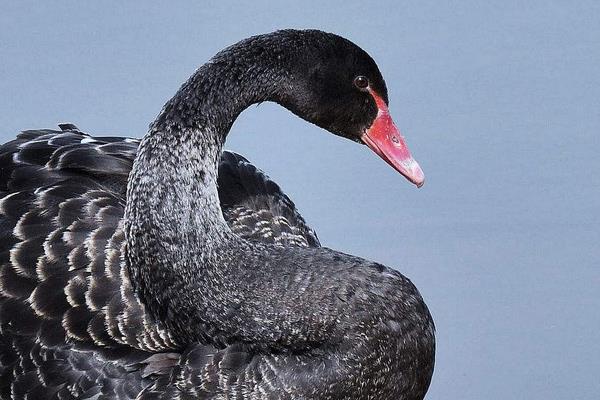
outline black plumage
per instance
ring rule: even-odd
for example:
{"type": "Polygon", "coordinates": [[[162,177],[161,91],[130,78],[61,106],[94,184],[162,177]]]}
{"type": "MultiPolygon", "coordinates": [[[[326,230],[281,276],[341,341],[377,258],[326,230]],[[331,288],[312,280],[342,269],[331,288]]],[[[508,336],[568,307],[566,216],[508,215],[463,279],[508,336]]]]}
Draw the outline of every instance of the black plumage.
{"type": "MultiPolygon", "coordinates": [[[[180,353],[153,353],[154,349],[179,350],[179,345],[173,340],[163,341],[158,333],[150,332],[143,339],[140,335],[149,323],[141,305],[129,286],[121,281],[122,268],[119,255],[123,238],[120,228],[127,180],[139,143],[138,139],[94,138],[81,132],[73,125],[61,124],[62,131],[44,130],[23,132],[15,140],[0,147],[0,212],[2,258],[0,272],[0,324],[3,340],[0,345],[3,361],[0,368],[5,398],[19,398],[39,388],[43,398],[54,398],[46,388],[54,385],[37,375],[59,374],[74,398],[93,397],[97,392],[95,385],[115,385],[110,379],[125,380],[138,379],[137,385],[127,384],[132,394],[128,397],[126,389],[113,395],[133,399],[141,390],[143,377],[151,383],[163,371],[179,364],[180,353]],[[126,344],[143,349],[132,361],[126,358],[105,362],[88,347],[96,345],[105,348],[119,348],[126,344]],[[47,353],[67,355],[78,354],[78,359],[30,363],[32,356],[45,358],[47,353]],[[95,376],[93,386],[86,372],[100,373],[93,368],[113,369],[113,376],[95,376]],[[80,382],[90,385],[91,391],[78,388],[80,382]],[[152,357],[152,362],[139,362],[140,357],[152,357]],[[166,357],[167,362],[157,363],[158,357],[166,357]],[[85,364],[85,368],[72,366],[68,363],[85,364]],[[30,377],[13,379],[16,374],[30,377]]],[[[223,212],[228,222],[238,234],[251,240],[266,240],[271,243],[319,246],[316,235],[306,224],[291,201],[274,182],[244,158],[234,153],[224,152],[218,169],[222,172],[219,187],[224,200],[223,212]],[[258,220],[264,223],[261,230],[254,229],[258,220]],[[263,233],[274,227],[268,238],[263,233]],[[285,236],[280,228],[282,224],[287,228],[285,236]]],[[[67,394],[57,394],[58,398],[69,398],[67,394]]]]}
{"type": "Polygon", "coordinates": [[[366,53],[343,38],[322,32],[289,30],[247,39],[221,52],[192,76],[166,105],[143,140],[89,136],[72,124],[60,124],[61,130],[26,131],[0,147],[0,399],[174,399],[179,398],[238,399],[422,399],[433,371],[434,329],[430,315],[416,288],[402,274],[375,263],[324,248],[289,199],[264,173],[238,154],[220,151],[233,120],[249,104],[267,100],[276,101],[302,117],[351,140],[374,120],[377,111],[368,94],[344,87],[345,79],[357,72],[370,76],[373,87],[387,100],[385,85],[374,63],[366,53]]]}

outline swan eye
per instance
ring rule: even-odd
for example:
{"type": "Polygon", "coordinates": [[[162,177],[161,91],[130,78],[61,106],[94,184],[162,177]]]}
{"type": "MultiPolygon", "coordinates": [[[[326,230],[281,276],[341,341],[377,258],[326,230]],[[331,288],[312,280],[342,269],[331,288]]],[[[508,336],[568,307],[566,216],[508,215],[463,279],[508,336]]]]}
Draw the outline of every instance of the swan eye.
{"type": "Polygon", "coordinates": [[[369,79],[364,76],[357,76],[354,80],[354,84],[357,88],[362,89],[366,89],[369,85],[369,79]]]}

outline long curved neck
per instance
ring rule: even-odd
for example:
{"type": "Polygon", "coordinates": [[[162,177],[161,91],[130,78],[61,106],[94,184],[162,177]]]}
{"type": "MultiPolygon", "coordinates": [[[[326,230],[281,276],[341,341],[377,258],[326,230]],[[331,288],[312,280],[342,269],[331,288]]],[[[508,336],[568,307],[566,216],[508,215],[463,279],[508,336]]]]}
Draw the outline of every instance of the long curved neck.
{"type": "MultiPolygon", "coordinates": [[[[127,240],[126,258],[132,282],[145,303],[153,314],[171,324],[176,334],[185,335],[186,316],[182,316],[181,304],[168,300],[174,296],[183,301],[179,291],[186,290],[187,301],[198,302],[189,283],[194,280],[206,280],[213,284],[222,286],[228,278],[222,276],[225,264],[232,263],[226,253],[240,241],[230,231],[221,213],[217,189],[217,171],[223,144],[231,126],[238,115],[251,104],[268,100],[283,102],[278,96],[278,89],[289,84],[288,73],[283,66],[279,50],[264,45],[261,52],[261,43],[246,46],[243,42],[220,53],[209,62],[198,69],[165,106],[142,141],[129,178],[124,226],[127,240]]],[[[207,283],[196,282],[199,287],[207,283]]]]}

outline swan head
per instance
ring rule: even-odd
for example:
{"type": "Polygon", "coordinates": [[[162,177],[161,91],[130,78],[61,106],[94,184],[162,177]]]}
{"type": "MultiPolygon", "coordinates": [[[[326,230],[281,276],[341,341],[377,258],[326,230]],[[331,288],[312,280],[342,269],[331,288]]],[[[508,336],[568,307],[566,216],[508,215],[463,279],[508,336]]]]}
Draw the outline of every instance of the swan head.
{"type": "Polygon", "coordinates": [[[366,145],[396,170],[419,188],[424,184],[424,175],[419,165],[412,156],[402,135],[391,118],[388,108],[388,94],[386,84],[374,60],[361,48],[348,40],[336,35],[319,31],[294,31],[303,36],[302,45],[295,49],[296,56],[291,64],[293,81],[291,94],[289,88],[281,103],[297,115],[335,134],[366,145]]]}

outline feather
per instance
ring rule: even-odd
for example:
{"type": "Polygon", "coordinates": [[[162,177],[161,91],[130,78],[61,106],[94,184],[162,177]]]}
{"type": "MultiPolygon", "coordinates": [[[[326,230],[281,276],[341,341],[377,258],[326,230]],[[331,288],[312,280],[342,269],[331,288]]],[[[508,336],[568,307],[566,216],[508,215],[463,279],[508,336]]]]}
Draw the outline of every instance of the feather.
{"type": "MultiPolygon", "coordinates": [[[[399,273],[369,261],[321,247],[317,237],[279,186],[242,156],[221,149],[230,127],[241,110],[258,101],[275,100],[306,120],[356,141],[387,111],[387,90],[375,63],[361,48],[338,36],[314,30],[286,30],[247,39],[220,52],[192,76],[162,110],[143,140],[90,136],[68,122],[59,125],[60,130],[29,130],[0,147],[0,399],[261,399],[325,398],[422,400],[433,372],[435,342],[433,320],[413,283],[399,273]],[[358,71],[370,77],[368,91],[344,82],[358,71]]],[[[384,129],[396,131],[388,117],[384,129]]]]}

